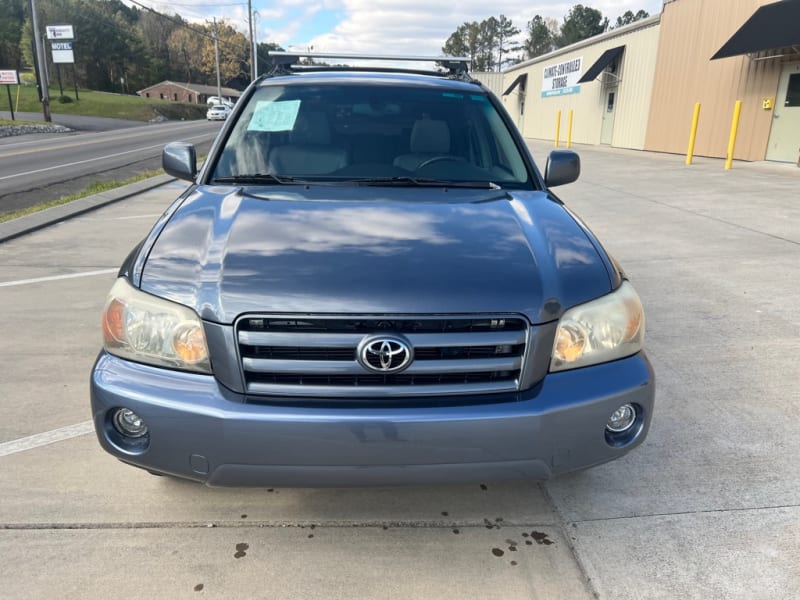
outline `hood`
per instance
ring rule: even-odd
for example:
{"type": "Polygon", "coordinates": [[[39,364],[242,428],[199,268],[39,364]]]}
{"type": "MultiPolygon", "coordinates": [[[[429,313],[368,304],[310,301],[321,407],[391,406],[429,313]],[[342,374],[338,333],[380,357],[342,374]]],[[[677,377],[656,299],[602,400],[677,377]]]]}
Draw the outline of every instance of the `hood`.
{"type": "Polygon", "coordinates": [[[139,283],[143,290],[191,307],[206,320],[229,324],[244,313],[456,314],[471,313],[524,313],[534,323],[556,320],[565,309],[607,293],[612,287],[607,269],[587,235],[563,207],[542,192],[427,188],[327,187],[258,188],[258,194],[243,194],[240,188],[200,186],[171,217],[150,250],[139,283]]]}

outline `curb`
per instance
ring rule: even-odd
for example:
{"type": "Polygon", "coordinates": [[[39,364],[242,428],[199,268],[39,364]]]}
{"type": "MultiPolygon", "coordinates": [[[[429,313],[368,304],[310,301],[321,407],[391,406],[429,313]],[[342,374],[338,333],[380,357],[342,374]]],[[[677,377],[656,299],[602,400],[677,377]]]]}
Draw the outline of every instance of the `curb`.
{"type": "Polygon", "coordinates": [[[103,192],[17,218],[0,224],[0,243],[2,243],[99,208],[175,181],[174,177],[164,174],[103,192]]]}

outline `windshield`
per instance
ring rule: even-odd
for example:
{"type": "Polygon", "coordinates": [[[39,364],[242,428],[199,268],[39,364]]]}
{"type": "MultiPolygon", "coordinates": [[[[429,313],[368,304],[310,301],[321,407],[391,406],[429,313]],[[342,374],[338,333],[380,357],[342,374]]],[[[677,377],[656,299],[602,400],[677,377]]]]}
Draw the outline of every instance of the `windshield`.
{"type": "Polygon", "coordinates": [[[212,172],[209,182],[274,183],[310,181],[431,185],[440,182],[482,187],[532,188],[532,184],[523,159],[506,125],[484,91],[454,92],[433,88],[346,84],[296,84],[287,85],[266,85],[255,91],[231,132],[212,172]]]}

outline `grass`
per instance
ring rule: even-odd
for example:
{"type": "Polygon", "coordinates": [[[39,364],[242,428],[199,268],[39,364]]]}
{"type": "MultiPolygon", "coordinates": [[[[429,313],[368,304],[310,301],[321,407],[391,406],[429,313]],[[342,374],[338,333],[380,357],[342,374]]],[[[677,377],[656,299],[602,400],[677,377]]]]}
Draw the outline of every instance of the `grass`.
{"type": "Polygon", "coordinates": [[[35,125],[40,125],[43,123],[39,121],[22,120],[15,118],[15,120],[5,119],[0,118],[0,127],[9,126],[35,125]]]}
{"type": "Polygon", "coordinates": [[[158,169],[139,174],[122,181],[97,181],[92,183],[82,191],[59,198],[60,199],[40,203],[27,208],[1,215],[0,216],[0,223],[38,212],[53,207],[68,203],[79,199],[123,186],[156,176],[164,173],[163,169],[158,169]]]}
{"type": "MultiPolygon", "coordinates": [[[[74,88],[64,87],[65,96],[72,100],[67,102],[59,102],[59,88],[50,86],[50,105],[51,113],[116,118],[143,121],[147,121],[160,116],[170,119],[204,119],[207,106],[172,102],[164,100],[143,98],[138,96],[92,91],[79,89],[79,101],[75,100],[74,88]]],[[[37,89],[33,86],[12,86],[12,99],[15,105],[15,112],[42,112],[42,106],[39,100],[37,89]]],[[[0,105],[4,104],[0,99],[0,105]]]]}

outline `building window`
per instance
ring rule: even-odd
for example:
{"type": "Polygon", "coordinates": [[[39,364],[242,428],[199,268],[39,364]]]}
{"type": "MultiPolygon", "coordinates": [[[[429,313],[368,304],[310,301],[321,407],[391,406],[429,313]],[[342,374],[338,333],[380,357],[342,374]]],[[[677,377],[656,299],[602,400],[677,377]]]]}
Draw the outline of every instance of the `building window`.
{"type": "Polygon", "coordinates": [[[188,102],[191,103],[193,102],[193,98],[192,94],[188,94],[188,102]]]}
{"type": "Polygon", "coordinates": [[[178,99],[178,95],[179,94],[175,93],[173,95],[174,100],[177,101],[178,99]]]}
{"type": "Polygon", "coordinates": [[[786,107],[800,107],[800,73],[795,73],[790,75],[788,84],[787,93],[784,105],[786,107]]]}
{"type": "Polygon", "coordinates": [[[162,93],[159,94],[161,100],[164,100],[164,94],[162,93]]]}

